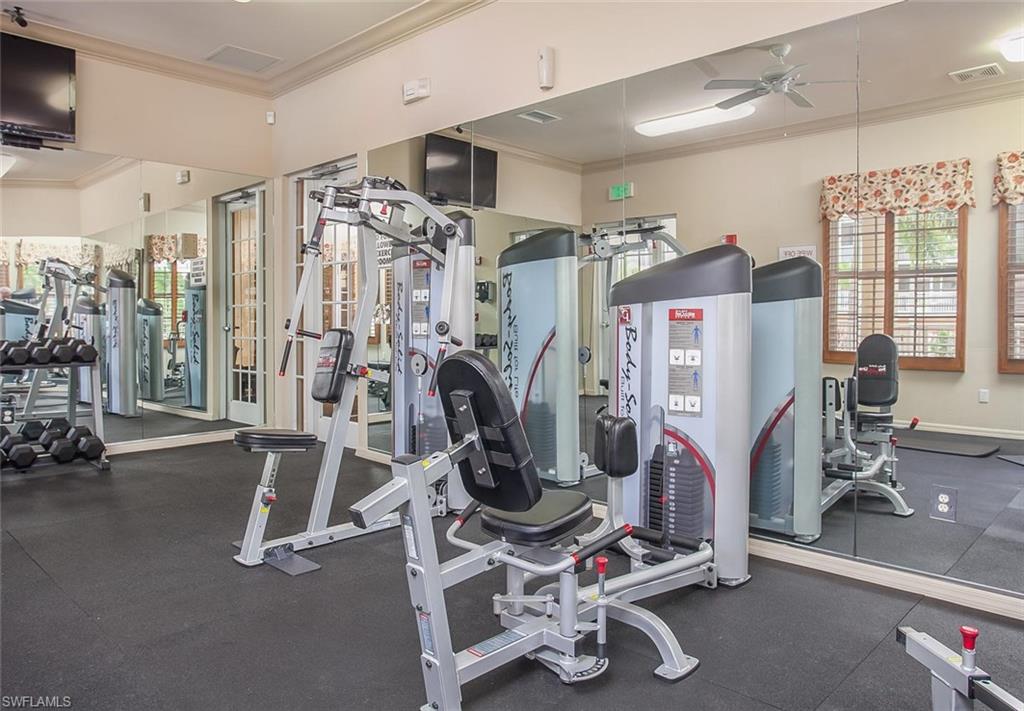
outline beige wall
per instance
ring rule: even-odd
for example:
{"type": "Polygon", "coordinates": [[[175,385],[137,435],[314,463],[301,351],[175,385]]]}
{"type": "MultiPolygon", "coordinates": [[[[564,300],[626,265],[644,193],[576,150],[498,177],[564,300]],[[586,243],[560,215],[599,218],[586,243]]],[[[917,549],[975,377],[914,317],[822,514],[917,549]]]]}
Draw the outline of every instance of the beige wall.
{"type": "Polygon", "coordinates": [[[275,174],[284,174],[405,139],[611,81],[893,3],[889,0],[754,2],[545,2],[542,6],[529,2],[494,2],[274,99],[277,123],[273,130],[275,174]],[[556,88],[546,92],[537,87],[535,51],[545,44],[556,48],[556,88]],[[401,83],[416,77],[430,77],[432,97],[408,106],[401,105],[401,83]],[[652,42],[653,33],[661,33],[670,26],[672,40],[652,42]]]}
{"type": "Polygon", "coordinates": [[[0,183],[0,237],[69,236],[80,236],[79,192],[72,187],[14,187],[0,183]]]}
{"type": "Polygon", "coordinates": [[[271,109],[270,100],[171,77],[80,54],[77,63],[77,148],[86,151],[260,175],[271,175],[271,127],[265,123],[265,112],[271,109]]]}
{"type": "MultiPolygon", "coordinates": [[[[968,225],[966,369],[964,373],[903,372],[901,382],[901,397],[896,412],[898,418],[921,417],[924,426],[971,431],[976,429],[1024,435],[1024,377],[999,375],[996,371],[996,258],[997,212],[989,203],[996,153],[1024,145],[1024,98],[991,103],[892,122],[860,127],[859,160],[863,170],[969,156],[973,162],[978,206],[970,211],[968,225]],[[991,389],[991,404],[978,404],[978,388],[991,389]]],[[[625,179],[635,181],[637,196],[625,202],[628,216],[676,213],[680,241],[690,250],[716,242],[722,234],[735,233],[760,265],[776,260],[778,246],[821,243],[821,229],[817,208],[821,179],[826,175],[856,170],[858,155],[856,131],[849,129],[627,166],[625,179]]],[[[618,171],[585,173],[583,183],[584,224],[617,218],[621,205],[607,202],[607,186],[621,179],[618,171]]],[[[836,375],[849,372],[846,366],[827,369],[836,375]]]]}

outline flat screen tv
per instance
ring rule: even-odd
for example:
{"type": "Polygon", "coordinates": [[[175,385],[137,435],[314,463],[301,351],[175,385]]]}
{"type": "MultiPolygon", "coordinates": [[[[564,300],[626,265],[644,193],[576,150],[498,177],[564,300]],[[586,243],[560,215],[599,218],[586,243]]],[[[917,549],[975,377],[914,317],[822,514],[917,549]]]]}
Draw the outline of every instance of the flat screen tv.
{"type": "Polygon", "coordinates": [[[74,50],[45,43],[19,36],[4,33],[0,39],[0,133],[4,133],[4,143],[16,143],[20,139],[42,139],[71,142],[75,141],[75,94],[76,56],[74,50]]]}
{"type": "Polygon", "coordinates": [[[428,199],[437,203],[450,203],[492,208],[496,207],[497,155],[495,151],[472,145],[468,142],[436,134],[427,134],[425,152],[424,189],[428,199]]]}

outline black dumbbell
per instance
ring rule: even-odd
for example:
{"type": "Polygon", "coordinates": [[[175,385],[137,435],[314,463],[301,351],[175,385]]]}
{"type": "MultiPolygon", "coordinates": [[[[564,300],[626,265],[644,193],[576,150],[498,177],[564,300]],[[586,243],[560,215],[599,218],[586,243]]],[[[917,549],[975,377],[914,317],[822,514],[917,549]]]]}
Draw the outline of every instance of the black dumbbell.
{"type": "Polygon", "coordinates": [[[7,341],[0,345],[0,358],[2,358],[2,364],[6,366],[19,366],[24,365],[29,362],[30,356],[29,351],[24,342],[16,341],[7,341]]]}
{"type": "Polygon", "coordinates": [[[57,431],[61,437],[66,436],[68,432],[72,427],[71,423],[65,417],[56,417],[48,420],[44,426],[46,431],[57,431]]]}
{"type": "Polygon", "coordinates": [[[38,456],[31,444],[27,443],[22,435],[18,434],[6,434],[0,441],[0,452],[2,452],[8,462],[18,469],[27,469],[34,463],[38,456]]]}
{"type": "Polygon", "coordinates": [[[70,340],[63,338],[52,338],[45,341],[45,345],[48,347],[52,354],[52,361],[63,364],[72,362],[75,354],[75,349],[70,340]]]}
{"type": "Polygon", "coordinates": [[[27,441],[35,441],[45,432],[47,428],[41,421],[35,420],[31,420],[24,423],[21,427],[19,434],[27,441]]]}
{"type": "Polygon", "coordinates": [[[105,445],[100,438],[96,437],[87,426],[76,426],[67,433],[67,437],[75,446],[80,457],[89,460],[99,459],[105,450],[105,445]]]}
{"type": "Polygon", "coordinates": [[[72,461],[77,455],[77,446],[64,436],[67,432],[62,432],[57,428],[52,430],[48,430],[41,435],[37,442],[51,457],[55,461],[61,463],[66,463],[72,461]]]}
{"type": "Polygon", "coordinates": [[[32,363],[40,365],[46,365],[52,360],[52,352],[42,343],[29,343],[27,347],[30,359],[32,363]]]}
{"type": "Polygon", "coordinates": [[[87,342],[78,339],[75,350],[74,361],[79,362],[90,363],[95,362],[98,358],[98,351],[95,346],[87,342]]]}

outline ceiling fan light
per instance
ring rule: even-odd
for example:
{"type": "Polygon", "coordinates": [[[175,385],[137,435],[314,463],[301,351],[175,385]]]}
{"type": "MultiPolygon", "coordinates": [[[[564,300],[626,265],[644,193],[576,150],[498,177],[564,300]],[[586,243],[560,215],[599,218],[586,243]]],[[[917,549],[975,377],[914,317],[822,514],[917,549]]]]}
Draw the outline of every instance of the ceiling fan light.
{"type": "Polygon", "coordinates": [[[756,111],[755,106],[748,102],[724,110],[713,106],[667,117],[642,122],[635,125],[633,130],[642,135],[652,137],[674,133],[741,119],[751,115],[756,111]]]}
{"type": "Polygon", "coordinates": [[[1024,30],[1003,38],[999,42],[999,50],[1008,62],[1024,62],[1024,30]]]}

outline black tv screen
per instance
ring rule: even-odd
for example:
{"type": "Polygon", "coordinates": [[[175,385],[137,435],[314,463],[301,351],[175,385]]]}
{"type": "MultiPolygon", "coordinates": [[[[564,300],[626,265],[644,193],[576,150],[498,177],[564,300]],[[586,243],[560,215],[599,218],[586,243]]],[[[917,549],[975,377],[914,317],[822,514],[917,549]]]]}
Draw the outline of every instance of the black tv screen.
{"type": "Polygon", "coordinates": [[[0,39],[0,133],[31,138],[73,142],[75,138],[75,83],[76,67],[74,50],[4,33],[0,39]]]}
{"type": "Polygon", "coordinates": [[[427,198],[433,202],[462,204],[477,207],[496,207],[497,153],[492,150],[472,145],[468,142],[436,134],[428,134],[426,138],[425,155],[424,188],[427,198]]]}

